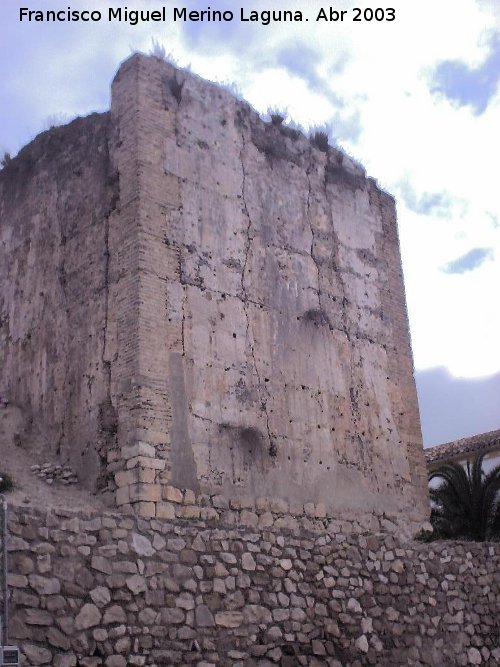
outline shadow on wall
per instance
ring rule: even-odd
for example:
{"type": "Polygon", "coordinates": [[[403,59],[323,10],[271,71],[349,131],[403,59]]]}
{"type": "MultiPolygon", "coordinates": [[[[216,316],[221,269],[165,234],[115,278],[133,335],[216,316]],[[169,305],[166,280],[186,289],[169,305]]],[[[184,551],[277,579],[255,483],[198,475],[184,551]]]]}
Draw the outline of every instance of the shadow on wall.
{"type": "Polygon", "coordinates": [[[424,446],[427,447],[500,428],[500,373],[486,377],[474,379],[454,377],[443,367],[421,371],[417,371],[415,375],[419,402],[424,446]]]}

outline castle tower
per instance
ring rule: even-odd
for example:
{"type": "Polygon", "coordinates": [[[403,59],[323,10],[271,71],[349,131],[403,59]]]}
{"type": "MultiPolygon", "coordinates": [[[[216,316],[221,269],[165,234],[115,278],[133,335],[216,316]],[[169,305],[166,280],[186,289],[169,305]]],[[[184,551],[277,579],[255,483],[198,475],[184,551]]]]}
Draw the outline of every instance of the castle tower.
{"type": "Polygon", "coordinates": [[[317,145],[284,125],[263,122],[251,108],[220,88],[158,59],[136,54],[122,65],[113,82],[111,113],[80,120],[38,138],[0,174],[2,278],[3,365],[2,396],[24,407],[51,435],[62,458],[69,460],[91,486],[107,489],[117,506],[148,516],[167,516],[169,496],[178,488],[230,498],[276,498],[292,504],[318,503],[337,515],[399,513],[417,521],[427,515],[426,480],[393,197],[380,190],[359,165],[335,148],[317,145]]]}

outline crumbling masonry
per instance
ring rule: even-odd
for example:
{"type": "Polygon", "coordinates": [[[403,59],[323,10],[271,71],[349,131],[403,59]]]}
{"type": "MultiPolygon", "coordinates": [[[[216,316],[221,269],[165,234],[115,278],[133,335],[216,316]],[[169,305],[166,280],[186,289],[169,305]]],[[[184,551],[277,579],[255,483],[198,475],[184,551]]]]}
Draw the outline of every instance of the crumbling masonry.
{"type": "Polygon", "coordinates": [[[156,58],[135,55],[122,65],[113,83],[111,112],[78,120],[40,136],[0,173],[1,397],[22,409],[63,462],[69,462],[91,489],[107,496],[111,505],[146,517],[171,518],[177,488],[211,498],[242,498],[256,509],[265,497],[282,502],[295,516],[308,504],[318,516],[358,516],[369,522],[385,514],[419,522],[428,516],[426,481],[393,199],[366,176],[362,168],[337,149],[320,150],[301,134],[283,125],[263,122],[252,109],[223,90],[156,58]]]}

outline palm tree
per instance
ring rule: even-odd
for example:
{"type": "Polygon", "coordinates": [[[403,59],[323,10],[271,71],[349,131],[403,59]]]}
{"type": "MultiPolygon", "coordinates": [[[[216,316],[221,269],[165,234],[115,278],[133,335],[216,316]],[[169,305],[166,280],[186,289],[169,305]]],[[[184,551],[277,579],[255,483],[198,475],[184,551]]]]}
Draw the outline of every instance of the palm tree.
{"type": "Polygon", "coordinates": [[[438,537],[471,539],[479,541],[500,537],[500,464],[486,474],[482,469],[484,454],[475,458],[473,462],[467,462],[466,468],[456,463],[447,463],[429,474],[429,481],[435,478],[441,478],[442,482],[438,487],[429,489],[432,507],[431,522],[438,537]]]}

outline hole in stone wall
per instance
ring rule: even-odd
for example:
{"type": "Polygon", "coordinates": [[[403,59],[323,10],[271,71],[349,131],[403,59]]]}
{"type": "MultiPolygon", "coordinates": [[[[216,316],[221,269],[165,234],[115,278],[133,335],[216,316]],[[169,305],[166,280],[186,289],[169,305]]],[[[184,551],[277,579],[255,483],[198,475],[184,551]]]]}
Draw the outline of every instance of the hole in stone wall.
{"type": "Polygon", "coordinates": [[[331,329],[331,324],[329,319],[326,313],[321,309],[309,309],[304,313],[300,319],[307,323],[310,323],[317,327],[322,326],[327,326],[331,329]]]}
{"type": "Polygon", "coordinates": [[[256,450],[262,446],[263,437],[261,433],[257,428],[253,427],[245,427],[239,429],[239,434],[241,443],[247,448],[250,453],[255,453],[256,450]]]}

